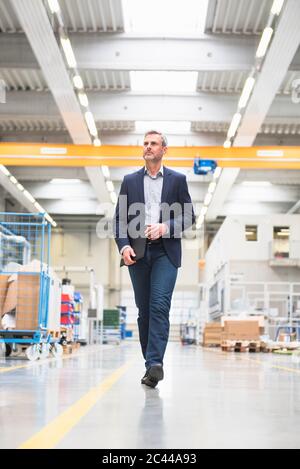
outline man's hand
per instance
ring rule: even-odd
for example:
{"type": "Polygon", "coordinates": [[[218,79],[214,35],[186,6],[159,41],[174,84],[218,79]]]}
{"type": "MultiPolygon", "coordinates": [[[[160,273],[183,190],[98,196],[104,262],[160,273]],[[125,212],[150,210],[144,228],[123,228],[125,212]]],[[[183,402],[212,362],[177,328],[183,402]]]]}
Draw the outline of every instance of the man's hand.
{"type": "Polygon", "coordinates": [[[161,237],[165,234],[167,233],[168,229],[167,225],[163,223],[157,223],[155,224],[147,225],[147,227],[145,231],[145,235],[148,239],[153,240],[155,240],[161,237]]]}
{"type": "Polygon", "coordinates": [[[134,260],[133,259],[136,255],[134,251],[131,247],[126,247],[128,248],[125,248],[122,254],[122,255],[125,265],[132,265],[137,262],[134,260]]]}

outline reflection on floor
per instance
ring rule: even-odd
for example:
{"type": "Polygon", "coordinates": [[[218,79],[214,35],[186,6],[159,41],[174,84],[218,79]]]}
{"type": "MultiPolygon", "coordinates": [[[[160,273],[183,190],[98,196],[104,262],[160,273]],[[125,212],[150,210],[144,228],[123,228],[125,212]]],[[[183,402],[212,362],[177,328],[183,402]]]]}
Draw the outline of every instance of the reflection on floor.
{"type": "Polygon", "coordinates": [[[165,378],[154,390],[139,384],[144,371],[139,346],[135,341],[116,346],[112,345],[84,347],[73,355],[58,359],[50,359],[32,363],[21,359],[0,360],[0,422],[0,448],[16,448],[31,441],[42,447],[47,444],[59,448],[273,448],[300,448],[300,442],[300,365],[292,361],[290,356],[277,356],[273,354],[242,354],[223,352],[217,349],[204,349],[199,346],[183,346],[178,343],[169,343],[165,359],[165,378]],[[67,418],[64,413],[68,408],[73,416],[65,430],[63,424],[67,418]],[[50,426],[57,436],[55,441],[48,438],[50,426]]]}

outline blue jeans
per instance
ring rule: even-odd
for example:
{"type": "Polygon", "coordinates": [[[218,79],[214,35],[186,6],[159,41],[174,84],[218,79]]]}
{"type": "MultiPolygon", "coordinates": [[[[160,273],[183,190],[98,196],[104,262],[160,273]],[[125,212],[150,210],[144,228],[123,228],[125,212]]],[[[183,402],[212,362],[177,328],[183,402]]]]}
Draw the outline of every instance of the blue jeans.
{"type": "Polygon", "coordinates": [[[163,364],[163,359],[168,340],[169,332],[169,314],[172,295],[176,280],[177,274],[177,269],[171,262],[161,244],[146,245],[146,249],[144,257],[136,262],[136,264],[129,266],[129,271],[135,295],[135,302],[138,309],[138,320],[139,336],[143,355],[146,362],[145,364],[147,369],[155,364],[163,364]]]}

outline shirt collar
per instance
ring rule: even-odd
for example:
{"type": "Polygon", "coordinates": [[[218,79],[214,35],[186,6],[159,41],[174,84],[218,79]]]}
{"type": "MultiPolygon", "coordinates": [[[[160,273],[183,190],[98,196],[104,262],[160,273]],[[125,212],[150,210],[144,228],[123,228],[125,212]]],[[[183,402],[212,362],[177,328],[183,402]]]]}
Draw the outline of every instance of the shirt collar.
{"type": "MultiPolygon", "coordinates": [[[[161,166],[157,174],[156,173],[156,177],[160,175],[163,177],[164,173],[164,169],[163,166],[161,166]]],[[[153,178],[154,177],[150,175],[148,171],[146,165],[144,168],[144,175],[146,175],[146,174],[151,177],[153,178]]]]}

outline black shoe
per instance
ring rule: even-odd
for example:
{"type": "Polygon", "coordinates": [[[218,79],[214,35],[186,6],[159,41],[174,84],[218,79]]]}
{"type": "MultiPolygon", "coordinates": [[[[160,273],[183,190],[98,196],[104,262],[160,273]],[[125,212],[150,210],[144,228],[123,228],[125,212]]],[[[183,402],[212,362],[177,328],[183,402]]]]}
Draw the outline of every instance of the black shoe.
{"type": "Polygon", "coordinates": [[[159,381],[163,379],[164,375],[163,369],[162,365],[152,365],[146,372],[145,376],[143,377],[141,382],[146,385],[150,387],[155,388],[159,381]]]}
{"type": "Polygon", "coordinates": [[[148,376],[148,370],[146,370],[145,374],[141,380],[141,384],[145,384],[144,380],[145,382],[145,380],[148,376]]]}

